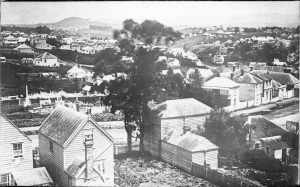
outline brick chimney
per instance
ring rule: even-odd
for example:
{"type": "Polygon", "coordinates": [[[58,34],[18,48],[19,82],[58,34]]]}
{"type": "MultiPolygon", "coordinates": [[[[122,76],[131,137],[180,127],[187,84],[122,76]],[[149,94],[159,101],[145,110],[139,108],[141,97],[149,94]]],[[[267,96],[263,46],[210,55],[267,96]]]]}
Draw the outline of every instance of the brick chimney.
{"type": "Polygon", "coordinates": [[[84,144],[85,146],[85,155],[86,171],[86,179],[91,179],[93,174],[93,141],[92,137],[89,136],[89,137],[86,136],[84,144]]]}

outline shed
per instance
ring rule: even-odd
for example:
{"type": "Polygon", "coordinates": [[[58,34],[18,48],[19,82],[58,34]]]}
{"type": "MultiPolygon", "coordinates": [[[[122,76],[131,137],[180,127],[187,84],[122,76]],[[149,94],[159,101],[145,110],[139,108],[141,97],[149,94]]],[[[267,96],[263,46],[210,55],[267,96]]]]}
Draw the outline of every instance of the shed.
{"type": "Polygon", "coordinates": [[[218,168],[218,151],[219,147],[214,144],[204,137],[188,132],[184,134],[179,136],[177,132],[167,140],[162,140],[162,159],[169,163],[185,170],[186,171],[192,171],[192,162],[200,165],[209,167],[212,169],[218,168]]]}
{"type": "Polygon", "coordinates": [[[14,180],[16,186],[47,186],[47,185],[51,186],[53,182],[52,178],[50,176],[47,171],[45,167],[39,167],[41,168],[36,168],[20,171],[12,172],[12,176],[14,180]]]}

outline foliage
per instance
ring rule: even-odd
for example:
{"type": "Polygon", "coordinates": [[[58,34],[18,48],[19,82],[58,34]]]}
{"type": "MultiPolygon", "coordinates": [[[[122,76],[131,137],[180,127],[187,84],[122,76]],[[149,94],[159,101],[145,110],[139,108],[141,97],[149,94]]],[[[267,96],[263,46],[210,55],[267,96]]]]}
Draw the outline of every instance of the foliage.
{"type": "Polygon", "coordinates": [[[235,116],[231,117],[230,114],[223,109],[216,108],[211,111],[209,116],[204,125],[205,131],[203,135],[204,136],[220,147],[220,154],[229,157],[233,157],[238,160],[240,156],[244,149],[247,149],[246,143],[246,139],[247,130],[243,126],[244,122],[243,118],[239,116],[235,116]]]}
{"type": "Polygon", "coordinates": [[[282,164],[280,160],[273,158],[272,158],[267,155],[266,155],[264,151],[259,149],[253,149],[255,150],[250,150],[246,151],[243,153],[241,161],[249,165],[255,169],[257,169],[261,171],[264,171],[274,173],[282,173],[287,172],[287,166],[282,164]]]}
{"type": "Polygon", "coordinates": [[[36,27],[36,32],[39,34],[50,34],[51,31],[48,27],[44,26],[40,26],[36,27]]]}
{"type": "Polygon", "coordinates": [[[33,33],[44,34],[50,34],[51,30],[48,27],[44,26],[39,26],[35,28],[33,27],[27,27],[11,26],[1,26],[1,30],[5,31],[9,31],[14,33],[18,31],[20,32],[24,32],[24,33],[29,35],[29,34],[33,33]]]}
{"type": "Polygon", "coordinates": [[[55,39],[53,38],[47,38],[46,40],[46,44],[47,43],[54,46],[59,47],[62,45],[62,44],[55,39]]]}

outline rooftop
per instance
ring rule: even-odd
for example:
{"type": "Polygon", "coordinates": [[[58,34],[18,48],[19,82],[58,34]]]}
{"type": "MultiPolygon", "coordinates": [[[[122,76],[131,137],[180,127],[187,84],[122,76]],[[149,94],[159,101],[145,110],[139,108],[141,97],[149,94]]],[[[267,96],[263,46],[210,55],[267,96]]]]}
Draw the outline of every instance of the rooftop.
{"type": "Polygon", "coordinates": [[[239,84],[227,78],[221,77],[214,77],[214,78],[206,82],[205,82],[203,86],[206,87],[225,88],[230,88],[239,87],[239,84]]]}
{"type": "Polygon", "coordinates": [[[282,140],[281,136],[274,136],[272,137],[262,138],[260,139],[261,143],[266,144],[264,145],[271,146],[269,147],[273,150],[276,150],[288,148],[292,147],[288,145],[288,143],[282,140]]]}
{"type": "Polygon", "coordinates": [[[182,148],[192,152],[205,152],[209,150],[218,149],[218,147],[206,138],[198,135],[188,132],[187,133],[175,139],[170,139],[168,142],[182,148]]]}
{"type": "Polygon", "coordinates": [[[158,109],[162,108],[162,112],[161,110],[158,115],[162,118],[166,118],[181,117],[185,116],[198,115],[207,114],[211,111],[211,107],[208,106],[193,98],[185,98],[187,99],[182,99],[168,100],[156,105],[151,109],[156,110],[160,110],[158,109]]]}
{"type": "Polygon", "coordinates": [[[41,167],[39,168],[35,168],[27,170],[19,171],[14,171],[13,170],[12,175],[18,187],[19,186],[37,186],[35,185],[41,186],[46,184],[53,183],[53,181],[47,171],[45,167],[41,167]]]}
{"type": "Polygon", "coordinates": [[[240,83],[254,84],[258,84],[263,83],[263,81],[257,77],[249,73],[244,73],[243,75],[239,74],[235,75],[233,78],[234,81],[240,83]]]}

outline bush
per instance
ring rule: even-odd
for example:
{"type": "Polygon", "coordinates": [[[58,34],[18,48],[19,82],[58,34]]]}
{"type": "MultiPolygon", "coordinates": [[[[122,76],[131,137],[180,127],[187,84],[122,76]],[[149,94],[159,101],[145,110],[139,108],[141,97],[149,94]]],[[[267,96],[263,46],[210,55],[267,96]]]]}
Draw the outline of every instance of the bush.
{"type": "Polygon", "coordinates": [[[241,161],[244,163],[249,165],[253,168],[258,170],[263,171],[274,173],[281,173],[286,172],[288,168],[287,167],[286,165],[282,164],[280,160],[273,158],[272,158],[265,154],[266,153],[262,150],[254,149],[256,150],[250,150],[243,153],[241,161]]]}

